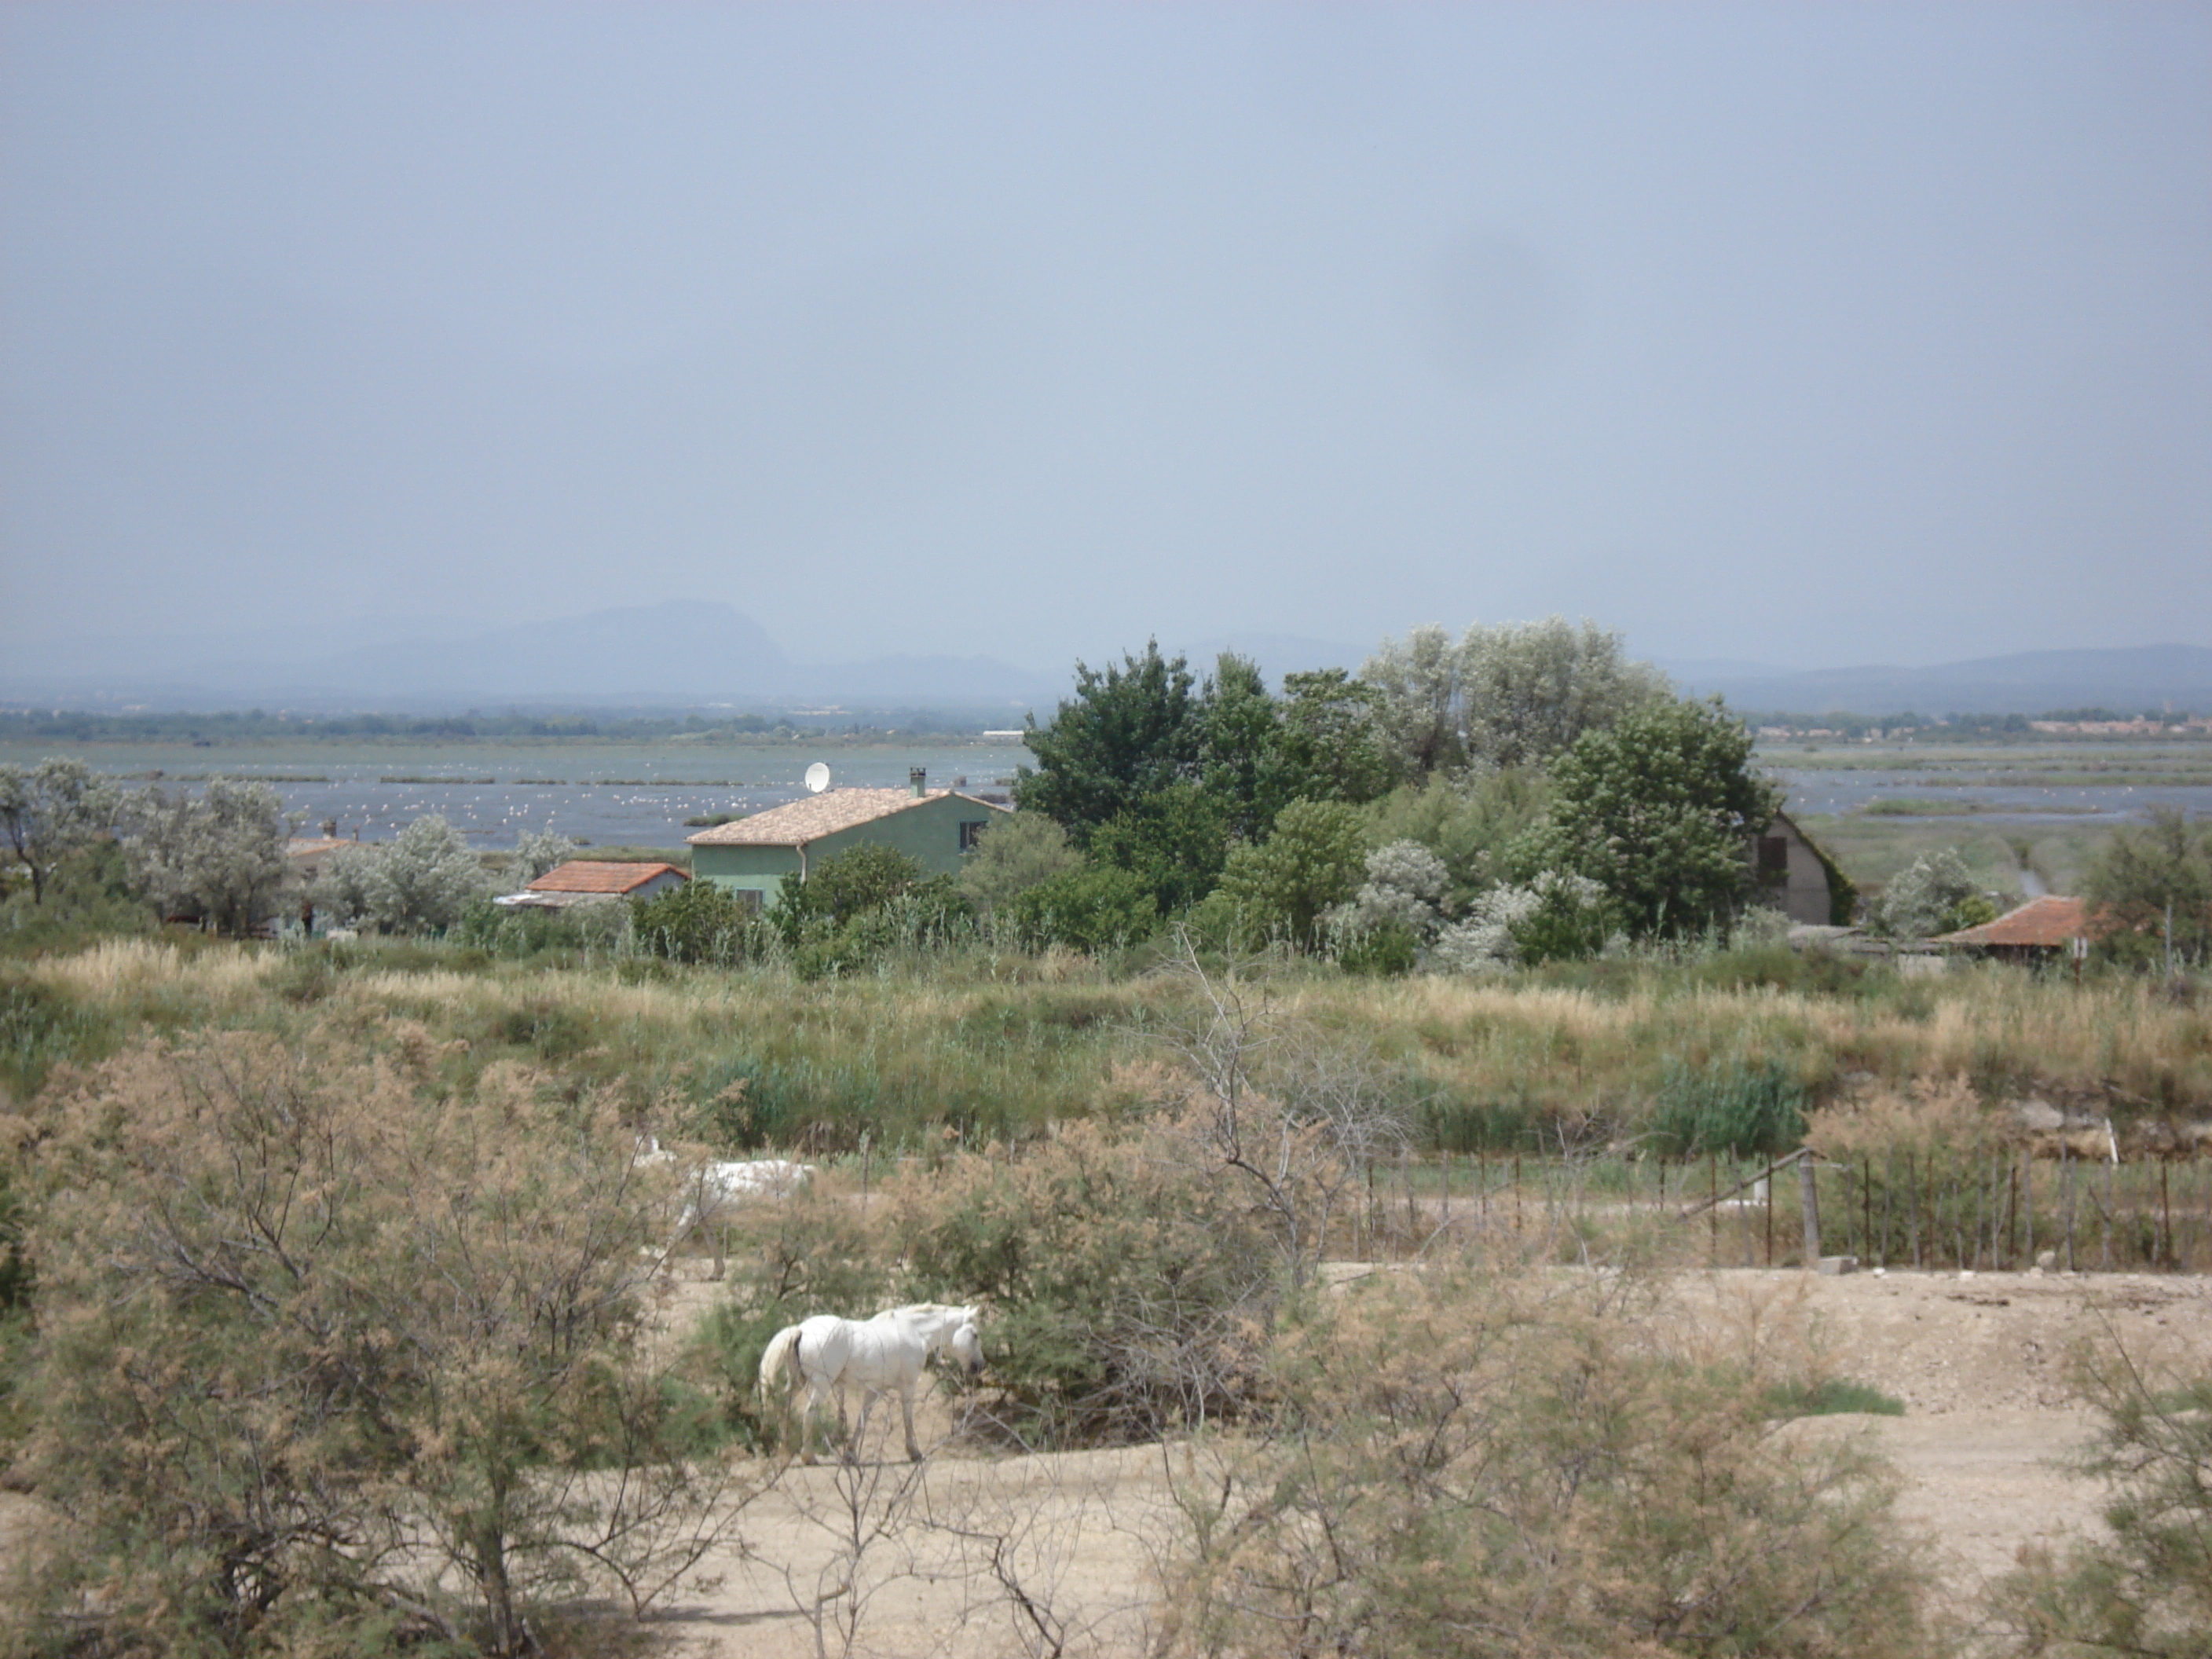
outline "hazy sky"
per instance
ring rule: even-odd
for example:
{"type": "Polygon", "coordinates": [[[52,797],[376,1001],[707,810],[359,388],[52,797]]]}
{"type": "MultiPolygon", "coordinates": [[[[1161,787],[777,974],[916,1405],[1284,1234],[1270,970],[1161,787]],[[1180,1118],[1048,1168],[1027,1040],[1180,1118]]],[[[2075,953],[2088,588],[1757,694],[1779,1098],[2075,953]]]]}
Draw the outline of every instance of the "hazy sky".
{"type": "Polygon", "coordinates": [[[802,657],[949,649],[1049,667],[1142,641],[1265,631],[1365,642],[1415,623],[1589,613],[1650,654],[1820,665],[2172,640],[2212,645],[2212,7],[2187,3],[1795,5],[202,5],[13,4],[0,20],[0,651],[106,633],[269,650],[555,617],[690,592],[737,605],[802,657]]]}

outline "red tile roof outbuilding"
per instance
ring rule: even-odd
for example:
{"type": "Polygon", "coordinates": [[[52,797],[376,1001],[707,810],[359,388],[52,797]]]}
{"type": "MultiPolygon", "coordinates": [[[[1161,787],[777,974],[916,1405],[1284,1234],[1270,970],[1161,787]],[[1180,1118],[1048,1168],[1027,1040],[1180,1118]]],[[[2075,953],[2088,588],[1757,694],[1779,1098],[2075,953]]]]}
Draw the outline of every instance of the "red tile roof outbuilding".
{"type": "Polygon", "coordinates": [[[1994,921],[1934,938],[1930,943],[1970,946],[2063,948],[2075,937],[2088,936],[2091,932],[2087,906],[2081,898],[2051,895],[2033,899],[1994,921]]]}
{"type": "Polygon", "coordinates": [[[557,866],[530,883],[527,890],[534,892],[619,895],[629,893],[664,874],[673,874],[688,880],[688,875],[679,868],[664,862],[645,863],[595,860],[571,860],[557,866]]]}

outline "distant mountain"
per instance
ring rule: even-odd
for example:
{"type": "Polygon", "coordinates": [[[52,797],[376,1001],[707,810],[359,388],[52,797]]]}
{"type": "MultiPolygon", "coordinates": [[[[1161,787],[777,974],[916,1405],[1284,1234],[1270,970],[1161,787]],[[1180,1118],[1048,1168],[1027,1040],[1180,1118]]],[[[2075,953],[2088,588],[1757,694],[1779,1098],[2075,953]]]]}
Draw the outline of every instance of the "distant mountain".
{"type": "Polygon", "coordinates": [[[2097,705],[2130,712],[2171,706],[2178,710],[2212,711],[2212,648],[2179,643],[2136,647],[2038,651],[1917,668],[1876,666],[1795,672],[1739,663],[1661,663],[1683,689],[1701,695],[1717,692],[1744,710],[1808,713],[2032,714],[2051,709],[2097,705]]]}
{"type": "Polygon", "coordinates": [[[842,663],[793,663],[763,628],[724,603],[679,600],[491,629],[461,639],[402,641],[301,659],[250,654],[194,664],[141,669],[83,656],[68,670],[0,670],[0,698],[53,703],[137,702],[177,708],[253,703],[280,707],[444,710],[479,703],[786,706],[804,703],[912,708],[1047,702],[1064,688],[1053,678],[981,656],[904,654],[842,663]]]}

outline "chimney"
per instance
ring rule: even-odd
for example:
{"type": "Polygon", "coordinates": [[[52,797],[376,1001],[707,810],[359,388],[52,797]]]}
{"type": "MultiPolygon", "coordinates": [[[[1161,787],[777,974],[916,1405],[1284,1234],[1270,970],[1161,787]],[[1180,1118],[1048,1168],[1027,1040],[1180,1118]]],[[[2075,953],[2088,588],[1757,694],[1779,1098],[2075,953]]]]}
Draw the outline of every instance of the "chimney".
{"type": "Polygon", "coordinates": [[[926,769],[918,767],[909,769],[909,786],[912,797],[918,799],[926,797],[926,769]]]}

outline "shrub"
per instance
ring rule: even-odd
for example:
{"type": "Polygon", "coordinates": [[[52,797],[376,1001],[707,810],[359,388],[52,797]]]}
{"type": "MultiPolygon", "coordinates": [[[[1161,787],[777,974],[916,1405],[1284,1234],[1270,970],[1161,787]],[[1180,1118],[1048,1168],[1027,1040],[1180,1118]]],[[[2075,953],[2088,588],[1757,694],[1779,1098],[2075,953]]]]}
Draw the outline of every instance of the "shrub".
{"type": "Polygon", "coordinates": [[[1954,849],[1946,848],[1921,856],[1891,880],[1873,908],[1872,917],[1880,932],[1901,939],[1923,939],[1972,923],[1994,918],[1994,909],[1982,896],[1962,859],[1954,849]]]}
{"type": "Polygon", "coordinates": [[[1361,819],[1356,809],[1341,803],[1297,800],[1286,805],[1277,816],[1269,838],[1257,845],[1240,844],[1231,850],[1220,878],[1219,890],[1250,925],[1263,934],[1278,934],[1299,949],[1310,948],[1316,941],[1319,923],[1326,912],[1350,898],[1360,882],[1364,866],[1361,819]]]}
{"type": "Polygon", "coordinates": [[[1012,1160],[961,1154],[937,1171],[902,1181],[896,1194],[896,1231],[922,1291],[951,1301],[987,1297],[994,1307],[987,1334],[1000,1413],[1030,1444],[1134,1441],[1235,1416],[1247,1405],[1250,1334],[1273,1300],[1277,1255],[1238,1190],[1193,1165],[1187,1143],[1164,1128],[1121,1140],[1080,1122],[1012,1160]]]}
{"type": "Polygon", "coordinates": [[[1466,919],[1438,933],[1432,954],[1437,965],[1448,971],[1467,974],[1499,974],[1522,964],[1588,959],[1603,950],[1614,915],[1604,891],[1595,882],[1577,875],[1544,872],[1525,886],[1500,886],[1478,897],[1466,919]]]}
{"type": "Polygon", "coordinates": [[[698,1452],[681,1378],[650,1355],[641,1294],[667,1223],[666,1196],[636,1164],[635,1135],[607,1101],[548,1099],[529,1072],[495,1066],[465,1095],[434,1088],[441,1048],[420,1027],[398,1026],[396,1055],[354,1060],[340,1031],[320,1029],[298,1047],[245,1034],[125,1052],[52,1107],[35,1168],[42,1200],[33,1224],[40,1314],[21,1393],[32,1430],[19,1467],[74,1525],[76,1547],[56,1556],[40,1601],[78,1620],[94,1586],[102,1638],[116,1651],[268,1653],[438,1642],[507,1656],[532,1646],[525,1620],[545,1599],[614,1589],[640,1608],[712,1542],[722,1468],[698,1452]]]}
{"type": "Polygon", "coordinates": [[[1275,1403],[1272,1434],[1225,1448],[1179,1482],[1184,1529],[1168,1568],[1175,1614],[1158,1650],[1170,1655],[1478,1653],[1886,1656],[1930,1650],[1921,1610],[1924,1552],[1890,1516],[1894,1486],[1861,1443],[1797,1437],[1784,1447],[1765,1393],[1777,1380],[1765,1361],[1717,1363],[1643,1317],[1632,1285],[1561,1291],[1534,1280],[1463,1270],[1373,1279],[1346,1297],[1316,1299],[1267,1348],[1261,1391],[1275,1403]]]}
{"type": "Polygon", "coordinates": [[[2056,1549],[2040,1546],[2024,1553],[2022,1570],[1992,1586],[1988,1606],[1993,1622],[2013,1638],[2008,1650],[2017,1654],[2084,1659],[2101,1654],[2196,1659],[2208,1651],[2206,1632],[2212,1630],[2212,1375],[2159,1377],[2108,1335],[2074,1356],[2074,1381],[2104,1418],[2098,1437],[2076,1465],[2079,1474],[2108,1482],[2112,1496],[2104,1510],[2108,1535],[2056,1549]]]}
{"type": "Polygon", "coordinates": [[[994,915],[1043,882],[1081,870],[1085,861],[1060,825],[1040,811],[993,815],[963,866],[957,879],[962,896],[981,915],[994,915]]]}
{"type": "Polygon", "coordinates": [[[1123,946],[1151,937],[1160,925],[1152,893],[1142,878],[1131,872],[1109,866],[1087,865],[1051,876],[1020,892],[1009,908],[1024,944],[1035,950],[1056,944],[1088,952],[1123,946]]]}
{"type": "Polygon", "coordinates": [[[764,926],[738,896],[711,879],[696,878],[631,904],[632,935],[638,949],[648,954],[682,962],[731,967],[747,959],[757,951],[764,926]]]}

